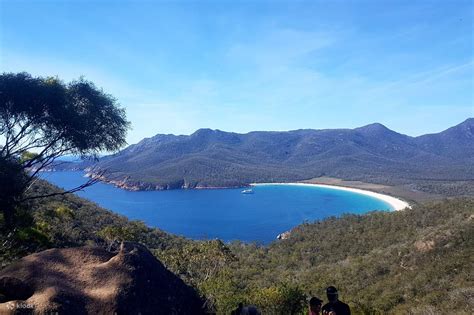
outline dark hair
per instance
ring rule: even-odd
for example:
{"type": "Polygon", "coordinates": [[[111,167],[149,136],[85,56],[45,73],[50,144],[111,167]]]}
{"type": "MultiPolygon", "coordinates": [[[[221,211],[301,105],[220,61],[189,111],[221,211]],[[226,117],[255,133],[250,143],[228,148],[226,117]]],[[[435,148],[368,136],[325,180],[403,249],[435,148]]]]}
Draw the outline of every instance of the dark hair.
{"type": "Polygon", "coordinates": [[[337,294],[338,292],[338,290],[333,286],[329,286],[328,288],[327,286],[326,293],[329,294],[337,294]]]}
{"type": "Polygon", "coordinates": [[[322,303],[323,301],[316,297],[312,297],[309,301],[309,304],[312,306],[322,305],[322,303]]]}

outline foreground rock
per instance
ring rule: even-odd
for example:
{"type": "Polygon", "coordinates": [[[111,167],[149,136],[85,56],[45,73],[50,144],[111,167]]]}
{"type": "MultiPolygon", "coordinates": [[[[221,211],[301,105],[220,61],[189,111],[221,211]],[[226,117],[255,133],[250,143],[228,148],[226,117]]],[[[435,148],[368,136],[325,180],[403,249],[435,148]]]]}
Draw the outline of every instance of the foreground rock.
{"type": "Polygon", "coordinates": [[[99,248],[86,247],[63,249],[53,249],[27,256],[0,271],[0,295],[4,303],[0,303],[0,314],[14,314],[15,310],[29,313],[40,314],[55,312],[64,314],[201,314],[202,302],[194,290],[186,285],[175,275],[169,271],[143,246],[133,243],[126,243],[116,255],[99,248]],[[19,287],[22,291],[18,292],[19,287]]]}

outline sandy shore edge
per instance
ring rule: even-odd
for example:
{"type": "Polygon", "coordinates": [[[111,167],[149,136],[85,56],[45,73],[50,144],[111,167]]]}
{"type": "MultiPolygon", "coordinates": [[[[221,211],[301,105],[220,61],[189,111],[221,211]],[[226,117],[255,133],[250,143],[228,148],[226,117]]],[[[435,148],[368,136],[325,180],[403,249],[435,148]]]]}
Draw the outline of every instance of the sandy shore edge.
{"type": "Polygon", "coordinates": [[[251,186],[274,185],[284,185],[305,186],[309,186],[326,188],[338,190],[348,191],[365,195],[373,197],[383,201],[389,204],[393,209],[397,211],[412,207],[408,203],[398,198],[383,194],[374,192],[372,191],[355,188],[346,187],[342,186],[330,185],[321,184],[301,183],[252,183],[251,186]]]}

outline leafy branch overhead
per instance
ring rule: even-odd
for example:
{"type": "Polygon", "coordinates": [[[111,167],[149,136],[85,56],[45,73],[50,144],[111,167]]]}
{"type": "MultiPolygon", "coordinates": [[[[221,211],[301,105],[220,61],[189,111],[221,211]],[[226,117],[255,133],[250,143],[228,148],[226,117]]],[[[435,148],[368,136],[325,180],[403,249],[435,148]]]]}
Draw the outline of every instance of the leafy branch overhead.
{"type": "MultiPolygon", "coordinates": [[[[100,152],[115,151],[126,144],[125,138],[129,125],[124,110],[112,96],[97,88],[93,83],[82,78],[78,80],[66,83],[57,78],[51,77],[33,77],[27,73],[5,73],[0,76],[0,131],[2,143],[0,147],[0,163],[6,168],[15,169],[17,174],[16,178],[4,172],[0,173],[0,181],[3,187],[18,181],[18,175],[22,179],[16,194],[10,194],[0,197],[1,209],[4,213],[5,220],[9,217],[7,208],[11,209],[16,202],[25,200],[22,195],[30,186],[40,171],[52,165],[58,157],[69,154],[92,157],[96,158],[100,152]]],[[[94,183],[98,180],[94,178],[72,191],[76,191],[94,183]]],[[[43,196],[30,196],[27,198],[37,198],[43,196]]]]}

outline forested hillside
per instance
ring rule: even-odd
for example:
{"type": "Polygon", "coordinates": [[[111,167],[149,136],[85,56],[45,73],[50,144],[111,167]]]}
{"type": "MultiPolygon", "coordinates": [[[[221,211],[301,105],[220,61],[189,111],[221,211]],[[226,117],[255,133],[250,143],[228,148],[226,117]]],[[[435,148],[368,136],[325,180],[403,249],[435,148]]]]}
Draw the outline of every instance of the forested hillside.
{"type": "MultiPolygon", "coordinates": [[[[393,131],[380,124],[373,124],[354,129],[300,130],[284,132],[252,132],[245,134],[240,134],[208,129],[201,129],[189,136],[157,135],[130,146],[118,153],[101,159],[93,172],[106,170],[103,179],[115,183],[124,188],[133,189],[169,189],[178,188],[242,186],[254,182],[294,181],[323,176],[329,176],[344,179],[387,184],[397,184],[410,183],[416,180],[432,181],[441,180],[474,180],[474,119],[470,118],[458,125],[436,134],[425,135],[418,137],[410,137],[393,131]]],[[[83,169],[92,166],[90,162],[82,165],[83,169]]],[[[68,168],[77,168],[79,165],[73,164],[68,168]]]]}
{"type": "MultiPolygon", "coordinates": [[[[268,246],[235,242],[227,245],[217,240],[207,241],[194,241],[171,235],[157,229],[146,227],[143,223],[130,221],[73,195],[31,201],[22,211],[23,223],[12,235],[2,235],[1,257],[3,266],[29,253],[52,247],[66,247],[93,244],[114,250],[120,240],[130,240],[144,244],[172,271],[194,287],[207,299],[209,308],[225,315],[240,302],[256,304],[265,313],[288,314],[292,311],[304,312],[307,295],[316,295],[324,299],[324,286],[335,285],[340,290],[342,299],[350,304],[355,313],[470,314],[473,307],[474,284],[471,267],[474,254],[474,199],[455,199],[415,206],[412,210],[393,212],[376,212],[365,215],[351,215],[303,224],[293,230],[289,239],[275,242],[268,246]]],[[[34,193],[57,191],[50,185],[43,182],[36,185],[34,193]]]]}

